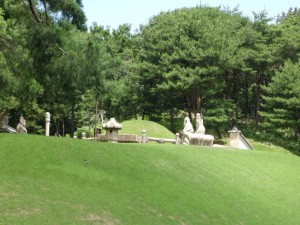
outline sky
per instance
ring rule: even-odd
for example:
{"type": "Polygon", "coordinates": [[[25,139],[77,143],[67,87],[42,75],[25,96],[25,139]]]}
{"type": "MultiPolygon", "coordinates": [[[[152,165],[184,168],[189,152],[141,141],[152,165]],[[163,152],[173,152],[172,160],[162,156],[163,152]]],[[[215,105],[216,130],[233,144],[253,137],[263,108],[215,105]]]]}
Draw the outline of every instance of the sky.
{"type": "Polygon", "coordinates": [[[146,25],[151,17],[159,14],[160,12],[165,11],[173,10],[184,7],[194,7],[198,5],[203,5],[215,7],[222,6],[232,9],[238,6],[240,11],[246,16],[251,17],[253,12],[259,13],[264,10],[267,11],[270,17],[275,17],[283,12],[287,12],[290,7],[296,7],[300,8],[300,0],[232,0],[228,1],[224,0],[82,0],[82,1],[87,19],[88,26],[91,26],[94,21],[99,25],[113,29],[117,29],[119,25],[125,24],[131,24],[133,32],[138,29],[140,24],[146,25]]]}

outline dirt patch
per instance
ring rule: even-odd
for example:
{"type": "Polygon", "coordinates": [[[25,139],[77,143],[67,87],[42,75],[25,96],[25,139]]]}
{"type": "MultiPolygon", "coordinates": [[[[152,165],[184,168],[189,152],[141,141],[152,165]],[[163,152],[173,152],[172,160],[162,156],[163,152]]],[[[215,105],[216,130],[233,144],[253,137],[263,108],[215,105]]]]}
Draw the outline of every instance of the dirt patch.
{"type": "Polygon", "coordinates": [[[33,209],[16,209],[9,213],[11,216],[18,217],[24,217],[30,215],[36,214],[36,213],[40,212],[40,209],[36,208],[31,208],[33,209]]]}
{"type": "Polygon", "coordinates": [[[113,215],[109,212],[104,212],[100,215],[96,214],[97,213],[92,213],[87,216],[84,220],[84,221],[88,221],[93,223],[96,224],[111,225],[115,225],[120,224],[119,221],[119,220],[113,218],[113,215]]]}

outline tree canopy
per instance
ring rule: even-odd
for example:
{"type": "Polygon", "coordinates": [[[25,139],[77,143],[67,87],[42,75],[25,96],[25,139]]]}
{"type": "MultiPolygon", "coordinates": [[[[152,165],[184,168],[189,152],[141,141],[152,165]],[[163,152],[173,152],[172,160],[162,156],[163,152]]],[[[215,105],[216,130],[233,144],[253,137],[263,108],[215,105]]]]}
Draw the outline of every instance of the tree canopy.
{"type": "Polygon", "coordinates": [[[187,113],[191,118],[198,112],[203,114],[207,126],[219,136],[233,126],[244,120],[253,120],[256,129],[268,129],[279,125],[293,131],[294,137],[299,135],[299,109],[297,103],[300,44],[300,14],[297,8],[281,14],[275,23],[271,23],[266,11],[254,13],[254,18],[250,19],[237,10],[201,6],[179,9],[154,15],[136,34],[130,32],[130,24],[120,25],[118,29],[111,29],[95,24],[88,30],[81,0],[69,0],[65,1],[41,0],[33,1],[1,0],[0,8],[0,120],[5,115],[10,115],[12,122],[16,122],[21,113],[27,118],[29,131],[35,133],[43,132],[43,114],[50,110],[54,120],[51,133],[72,134],[80,126],[99,127],[100,114],[109,117],[116,116],[121,120],[140,116],[158,120],[164,117],[169,119],[171,131],[178,131],[175,119],[187,113]]]}

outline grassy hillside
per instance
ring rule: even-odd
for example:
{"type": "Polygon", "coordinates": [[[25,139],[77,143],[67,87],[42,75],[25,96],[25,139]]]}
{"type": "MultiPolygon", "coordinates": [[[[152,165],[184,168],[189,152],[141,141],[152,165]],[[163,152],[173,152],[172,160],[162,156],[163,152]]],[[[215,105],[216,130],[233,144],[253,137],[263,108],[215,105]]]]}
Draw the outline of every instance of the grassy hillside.
{"type": "Polygon", "coordinates": [[[300,158],[283,150],[272,151],[272,146],[258,144],[255,151],[214,149],[189,146],[146,144],[117,144],[93,142],[72,139],[34,136],[30,135],[14,135],[0,134],[0,224],[126,224],[130,225],[137,224],[231,224],[279,224],[299,225],[300,195],[299,189],[300,179],[300,158]],[[88,159],[88,165],[83,161],[88,159]]]}
{"type": "Polygon", "coordinates": [[[163,126],[155,122],[151,121],[144,120],[138,119],[134,119],[132,120],[124,121],[122,124],[122,130],[119,132],[122,134],[135,134],[140,135],[142,134],[142,130],[146,130],[148,138],[149,137],[166,138],[170,138],[175,139],[175,135],[173,133],[163,126]]]}

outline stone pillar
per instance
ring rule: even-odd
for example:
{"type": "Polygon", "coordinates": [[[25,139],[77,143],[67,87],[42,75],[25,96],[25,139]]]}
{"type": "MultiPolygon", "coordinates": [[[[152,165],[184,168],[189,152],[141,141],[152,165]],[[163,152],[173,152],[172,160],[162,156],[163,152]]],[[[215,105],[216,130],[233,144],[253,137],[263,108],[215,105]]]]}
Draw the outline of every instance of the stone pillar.
{"type": "Polygon", "coordinates": [[[179,133],[176,133],[176,138],[175,136],[176,143],[174,144],[180,144],[181,142],[179,135],[179,133]]]}
{"type": "Polygon", "coordinates": [[[82,132],[82,139],[86,139],[86,133],[84,132],[82,132]]]}
{"type": "Polygon", "coordinates": [[[141,142],[142,144],[146,144],[147,140],[146,130],[142,130],[142,135],[141,142]]]}
{"type": "Polygon", "coordinates": [[[46,112],[45,121],[45,136],[49,136],[50,132],[50,118],[51,116],[49,112],[46,112]]]}
{"type": "Polygon", "coordinates": [[[233,127],[232,130],[228,131],[230,134],[230,140],[229,147],[232,148],[239,148],[239,143],[240,135],[241,131],[240,131],[235,127],[233,127]]]}

